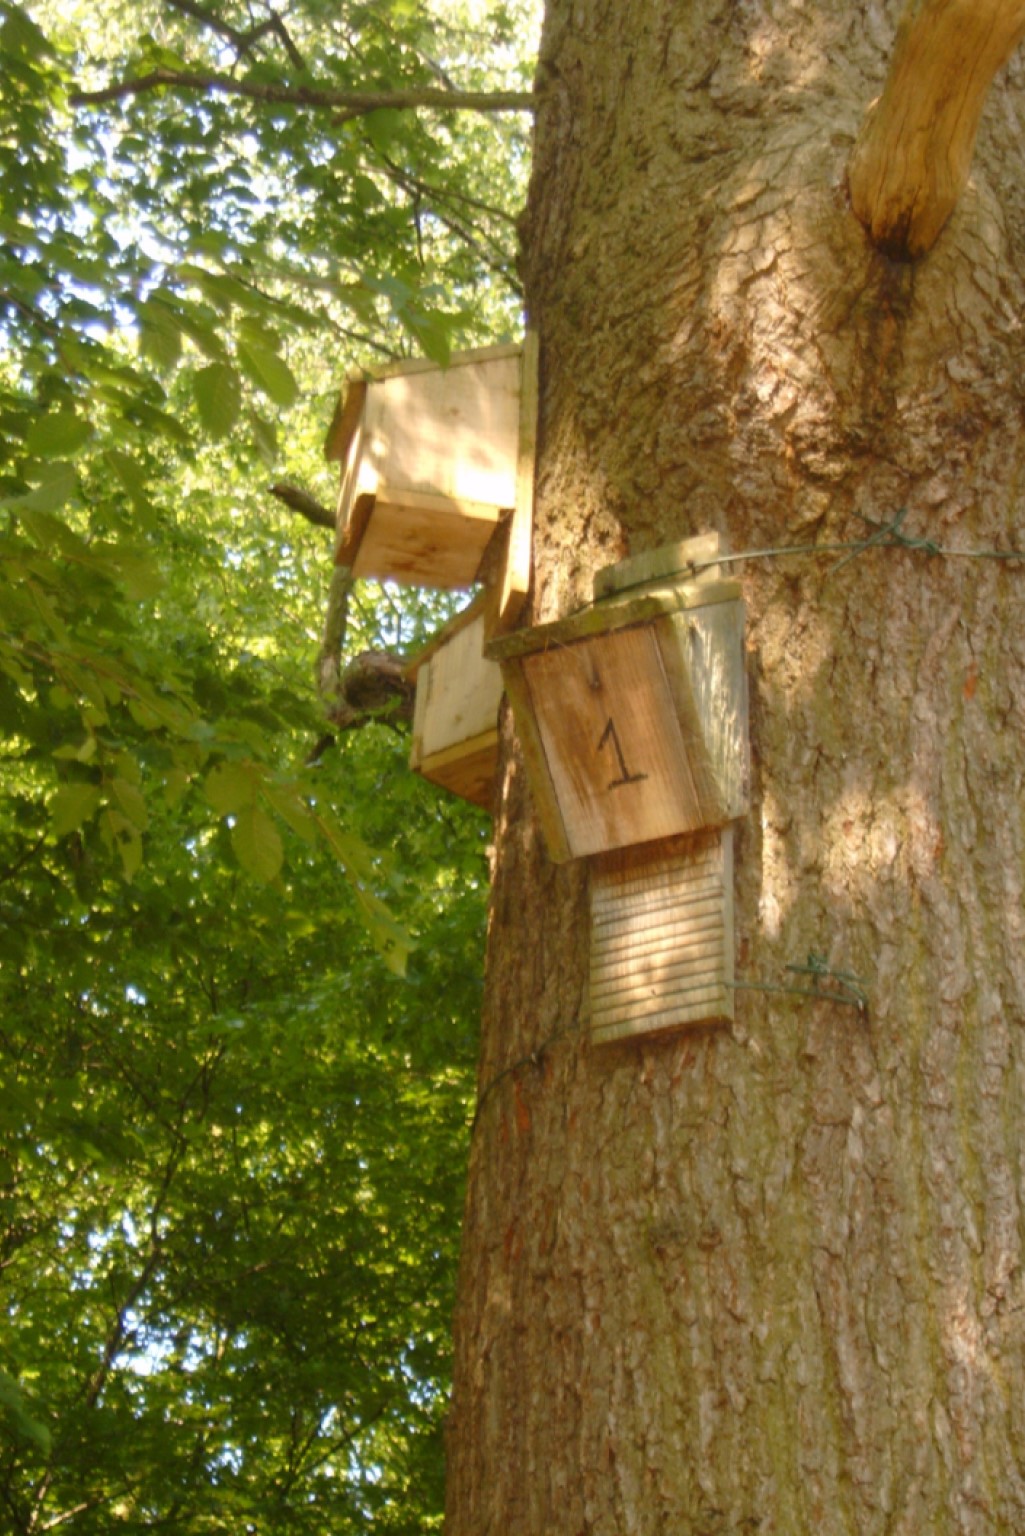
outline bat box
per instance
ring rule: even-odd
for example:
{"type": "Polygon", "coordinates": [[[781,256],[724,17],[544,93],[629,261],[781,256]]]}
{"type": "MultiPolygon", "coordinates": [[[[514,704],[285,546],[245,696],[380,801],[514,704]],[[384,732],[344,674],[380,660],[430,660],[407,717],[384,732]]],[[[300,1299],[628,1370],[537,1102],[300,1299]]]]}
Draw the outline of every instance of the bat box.
{"type": "Polygon", "coordinates": [[[739,584],[723,579],[714,563],[719,537],[709,535],[627,561],[598,574],[595,602],[568,618],[489,641],[486,653],[500,662],[537,807],[553,859],[559,862],[724,826],[747,810],[749,771],[747,691],[743,649],[743,606],[739,584]]]}
{"type": "Polygon", "coordinates": [[[483,655],[486,593],[444,628],[408,667],[406,673],[417,681],[410,766],[429,780],[485,808],[490,808],[498,745],[497,716],[503,690],[500,667],[483,655]]]}
{"type": "Polygon", "coordinates": [[[474,584],[500,521],[509,523],[500,607],[503,628],[512,621],[526,593],[529,575],[536,398],[536,342],[532,336],[521,346],[502,346],[454,355],[446,368],[422,361],[398,364],[369,379],[352,381],[329,435],[326,452],[342,464],[336,563],[350,567],[355,575],[435,588],[461,588],[474,584]]]}

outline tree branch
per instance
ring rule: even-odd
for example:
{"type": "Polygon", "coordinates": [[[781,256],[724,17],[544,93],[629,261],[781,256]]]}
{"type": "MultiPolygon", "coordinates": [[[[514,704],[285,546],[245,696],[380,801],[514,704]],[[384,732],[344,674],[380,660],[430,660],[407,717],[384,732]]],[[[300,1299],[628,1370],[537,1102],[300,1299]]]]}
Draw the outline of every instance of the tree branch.
{"type": "Polygon", "coordinates": [[[303,517],[312,524],[335,530],[336,526],[336,517],[330,510],[301,488],[288,482],[278,482],[268,487],[269,492],[288,507],[303,517]]]}
{"type": "Polygon", "coordinates": [[[264,37],[271,33],[276,34],[282,43],[294,67],[301,70],[305,69],[305,62],[295,45],[282,19],[277,13],[273,13],[263,21],[255,25],[247,32],[240,31],[192,0],[164,0],[170,8],[206,26],[230,42],[240,58],[251,51],[264,37]]]}
{"type": "Polygon", "coordinates": [[[440,110],[462,110],[489,113],[534,111],[535,99],[531,93],[513,92],[448,91],[434,87],[409,87],[401,90],[347,91],[238,80],[220,74],[183,71],[159,68],[144,75],[117,82],[96,91],[74,91],[68,98],[73,107],[102,105],[158,90],[191,91],[239,96],[259,102],[329,110],[350,119],[384,108],[402,110],[429,108],[440,110]]]}
{"type": "Polygon", "coordinates": [[[870,105],[850,160],[848,178],[852,209],[879,250],[896,259],[911,260],[929,251],[954,208],[967,181],[980,117],[992,79],[1025,35],[1025,0],[910,0],[900,23],[888,77],[880,98],[870,105]]]}

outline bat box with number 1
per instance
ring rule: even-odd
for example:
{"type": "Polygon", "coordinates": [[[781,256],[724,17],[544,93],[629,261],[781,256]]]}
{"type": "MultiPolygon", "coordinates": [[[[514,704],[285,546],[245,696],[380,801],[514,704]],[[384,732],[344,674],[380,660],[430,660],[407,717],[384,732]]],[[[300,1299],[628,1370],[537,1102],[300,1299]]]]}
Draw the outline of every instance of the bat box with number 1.
{"type": "Polygon", "coordinates": [[[492,640],[486,652],[500,663],[551,857],[560,862],[724,826],[747,811],[749,770],[746,676],[743,659],[743,606],[739,584],[719,577],[717,535],[707,535],[627,561],[597,574],[594,603],[568,618],[492,640]]]}

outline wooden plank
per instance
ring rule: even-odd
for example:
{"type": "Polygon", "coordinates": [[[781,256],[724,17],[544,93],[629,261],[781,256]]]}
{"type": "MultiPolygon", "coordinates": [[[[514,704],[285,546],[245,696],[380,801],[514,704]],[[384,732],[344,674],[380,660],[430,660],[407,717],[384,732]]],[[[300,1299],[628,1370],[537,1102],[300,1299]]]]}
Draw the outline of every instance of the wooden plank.
{"type": "Polygon", "coordinates": [[[348,381],[344,394],[340,398],[325,441],[325,456],[330,462],[347,460],[355,434],[361,429],[368,386],[364,378],[355,378],[348,381]]]}
{"type": "Polygon", "coordinates": [[[514,661],[502,669],[503,682],[513,711],[518,739],[537,813],[551,858],[557,863],[567,861],[574,856],[570,848],[552,783],[547,758],[532,704],[531,695],[521,662],[514,661]]]}
{"type": "Polygon", "coordinates": [[[749,809],[750,773],[748,695],[744,647],[744,610],[742,602],[707,605],[667,617],[654,628],[696,775],[702,782],[702,801],[719,809],[711,821],[737,819],[749,809]]]}
{"type": "Polygon", "coordinates": [[[447,751],[423,758],[417,769],[422,776],[455,794],[487,809],[491,810],[498,751],[498,730],[493,729],[468,742],[462,742],[447,751]]]}
{"type": "Polygon", "coordinates": [[[417,683],[417,701],[423,693],[425,700],[420,735],[420,750],[425,759],[496,728],[497,714],[503,691],[500,667],[482,656],[484,615],[481,611],[472,622],[455,630],[420,670],[417,683]]]}
{"type": "Polygon", "coordinates": [[[471,586],[500,511],[497,507],[424,493],[386,491],[372,499],[372,511],[357,539],[356,510],[369,498],[357,497],[351,524],[352,531],[339,547],[338,563],[350,564],[356,577],[373,577],[444,589],[453,589],[471,586]],[[401,501],[392,499],[393,494],[401,494],[401,501]]]}
{"type": "Polygon", "coordinates": [[[416,655],[408,660],[403,671],[406,678],[415,681],[421,666],[462,629],[473,623],[480,617],[488,612],[488,594],[482,591],[463,609],[449,620],[439,629],[416,655]]]}
{"type": "Polygon", "coordinates": [[[596,1043],[650,1035],[670,1029],[731,1021],[734,1002],[732,828],[696,835],[667,856],[649,847],[596,858],[592,871],[592,916],[601,915],[591,926],[591,1034],[596,1043]]]}
{"type": "Polygon", "coordinates": [[[691,582],[667,586],[658,590],[612,597],[585,607],[566,618],[494,638],[488,642],[488,653],[494,660],[503,661],[568,644],[587,637],[651,622],[669,614],[688,611],[693,608],[740,600],[743,592],[738,582],[730,581],[691,582]]]}
{"type": "Polygon", "coordinates": [[[659,839],[721,822],[723,816],[702,754],[699,729],[688,720],[689,738],[685,738],[654,629],[650,626],[619,631],[525,658],[522,665],[566,836],[573,858],[659,839]]]}
{"type": "Polygon", "coordinates": [[[339,558],[343,546],[351,550],[359,545],[357,540],[354,544],[351,532],[351,524],[357,496],[357,485],[361,460],[363,435],[363,419],[361,415],[350,437],[341,473],[338,504],[336,514],[337,539],[335,564],[349,563],[339,558]]]}
{"type": "Polygon", "coordinates": [[[335,565],[351,569],[358,554],[375,505],[375,498],[369,494],[362,494],[355,498],[339,527],[339,534],[335,551],[335,565]]]}
{"type": "Polygon", "coordinates": [[[720,534],[714,530],[674,544],[643,552],[597,572],[594,577],[593,592],[596,601],[622,591],[671,578],[680,583],[717,581],[721,579],[721,568],[718,564],[707,565],[725,551],[720,534]]]}
{"type": "Polygon", "coordinates": [[[456,361],[445,371],[436,367],[390,373],[371,382],[366,401],[364,439],[358,490],[378,492],[386,486],[392,496],[407,491],[437,494],[457,500],[488,503],[500,509],[516,506],[519,423],[520,349],[513,349],[498,356],[456,361]]]}
{"type": "Polygon", "coordinates": [[[451,374],[453,370],[466,366],[519,357],[522,350],[522,343],[497,343],[478,348],[462,350],[452,353],[446,367],[428,358],[409,358],[399,359],[391,363],[373,366],[372,382],[400,376],[410,376],[425,373],[451,374]]]}
{"type": "Polygon", "coordinates": [[[537,424],[539,403],[538,386],[539,351],[537,333],[528,331],[524,341],[521,364],[516,492],[515,505],[509,527],[503,574],[499,593],[494,627],[497,634],[507,632],[519,618],[530,586],[532,554],[534,488],[537,424]]]}

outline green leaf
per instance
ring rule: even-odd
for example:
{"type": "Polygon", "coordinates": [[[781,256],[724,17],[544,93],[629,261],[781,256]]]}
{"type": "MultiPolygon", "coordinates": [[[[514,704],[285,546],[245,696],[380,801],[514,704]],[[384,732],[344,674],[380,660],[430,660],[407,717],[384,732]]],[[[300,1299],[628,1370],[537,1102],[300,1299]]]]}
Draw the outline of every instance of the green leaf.
{"type": "Polygon", "coordinates": [[[76,830],[94,815],[100,804],[100,792],[97,787],[87,783],[74,783],[61,786],[49,801],[49,810],[54,832],[59,838],[76,830]]]}
{"type": "Polygon", "coordinates": [[[237,373],[229,364],[213,363],[193,375],[193,396],[203,425],[212,436],[220,438],[228,435],[238,420],[241,407],[241,387],[237,373]]]}
{"type": "Polygon", "coordinates": [[[232,845],[241,866],[250,874],[264,883],[274,880],[282,867],[284,853],[281,839],[271,818],[258,805],[244,807],[238,814],[231,832],[232,845]]]}
{"type": "Polygon", "coordinates": [[[254,804],[257,790],[257,778],[251,767],[239,762],[229,760],[217,764],[209,771],[204,784],[204,792],[209,803],[218,814],[224,816],[238,813],[254,804]]]}
{"type": "Polygon", "coordinates": [[[182,350],[181,331],[177,316],[171,306],[154,295],[138,308],[137,315],[140,331],[140,347],[143,356],[153,362],[158,368],[169,370],[175,367],[180,359],[182,350]]]}
{"type": "Polygon", "coordinates": [[[121,778],[117,778],[109,783],[108,790],[111,800],[120,810],[127,820],[140,832],[146,830],[148,821],[145,799],[136,786],[121,778]]]}
{"type": "Polygon", "coordinates": [[[5,1371],[0,1370],[0,1409],[18,1437],[28,1442],[40,1453],[48,1455],[51,1448],[50,1430],[28,1411],[25,1395],[16,1380],[5,1371]]]}
{"type": "Polygon", "coordinates": [[[50,466],[45,477],[36,489],[0,502],[0,509],[9,509],[16,512],[27,511],[54,512],[66,504],[77,491],[77,479],[74,467],[67,462],[57,462],[50,466]]]}
{"type": "Polygon", "coordinates": [[[148,476],[139,461],[129,454],[116,449],[108,449],[102,457],[128,495],[138,511],[150,511],[150,504],[148,493],[148,476]]]}
{"type": "Polygon", "coordinates": [[[287,409],[293,404],[297,395],[297,383],[287,364],[273,352],[254,343],[240,344],[237,349],[239,362],[247,376],[277,405],[287,409]]]}
{"type": "Polygon", "coordinates": [[[127,597],[133,601],[146,601],[154,598],[162,591],[164,584],[163,572],[153,556],[141,550],[117,547],[108,555],[108,562],[117,574],[117,578],[127,597]]]}
{"type": "Polygon", "coordinates": [[[105,841],[117,850],[121,860],[123,877],[127,883],[131,883],[142,864],[143,852],[139,829],[129,817],[113,807],[108,807],[104,812],[100,823],[105,841]]]}
{"type": "Polygon", "coordinates": [[[83,447],[93,435],[94,430],[91,424],[80,417],[71,409],[62,409],[48,414],[37,420],[26,435],[26,448],[30,453],[46,458],[75,453],[83,447]]]}
{"type": "Polygon", "coordinates": [[[278,456],[278,444],[276,428],[273,422],[267,421],[255,411],[249,411],[249,418],[255,447],[265,467],[271,470],[275,466],[278,456]]]}
{"type": "Polygon", "coordinates": [[[309,808],[302,796],[292,784],[278,782],[264,782],[263,793],[269,804],[294,832],[305,841],[312,844],[317,840],[317,828],[309,808]]]}

